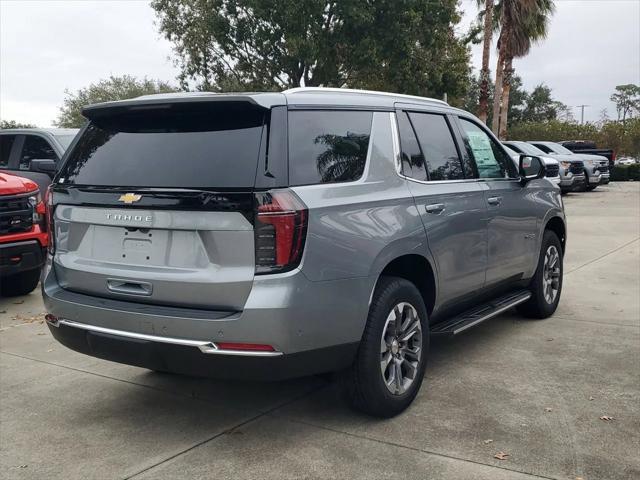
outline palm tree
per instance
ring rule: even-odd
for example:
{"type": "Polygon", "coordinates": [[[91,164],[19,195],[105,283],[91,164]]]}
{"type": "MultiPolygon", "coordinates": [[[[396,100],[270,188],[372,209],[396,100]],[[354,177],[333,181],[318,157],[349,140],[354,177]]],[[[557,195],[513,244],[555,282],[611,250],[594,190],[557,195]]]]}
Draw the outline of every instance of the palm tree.
{"type": "MultiPolygon", "coordinates": [[[[484,32],[483,45],[482,66],[480,78],[479,106],[478,117],[485,123],[487,122],[488,112],[489,86],[489,71],[490,51],[494,27],[493,22],[493,18],[494,0],[484,0],[485,7],[484,14],[484,32]]],[[[482,6],[483,0],[477,0],[478,6],[482,6]]]]}
{"type": "Polygon", "coordinates": [[[530,50],[533,43],[546,37],[549,18],[555,10],[554,0],[502,0],[495,8],[496,15],[500,20],[500,33],[498,41],[498,61],[496,71],[496,91],[494,95],[493,116],[492,128],[495,134],[505,139],[508,120],[508,107],[511,81],[514,71],[512,64],[514,58],[525,56],[530,50]]]}

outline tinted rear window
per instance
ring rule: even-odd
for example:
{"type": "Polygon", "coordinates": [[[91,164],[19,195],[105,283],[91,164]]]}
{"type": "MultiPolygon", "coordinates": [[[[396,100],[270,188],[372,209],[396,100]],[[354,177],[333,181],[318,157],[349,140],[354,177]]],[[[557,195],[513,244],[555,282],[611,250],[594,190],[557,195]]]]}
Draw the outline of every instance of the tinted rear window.
{"type": "Polygon", "coordinates": [[[317,111],[289,111],[289,172],[291,185],[302,185],[337,182],[347,182],[359,179],[364,171],[369,143],[373,112],[353,111],[317,111]]]}
{"type": "Polygon", "coordinates": [[[212,188],[253,187],[266,115],[262,110],[242,108],[224,108],[219,107],[196,107],[135,112],[93,121],[75,146],[60,173],[60,181],[67,184],[107,186],[196,188],[212,188]]]}

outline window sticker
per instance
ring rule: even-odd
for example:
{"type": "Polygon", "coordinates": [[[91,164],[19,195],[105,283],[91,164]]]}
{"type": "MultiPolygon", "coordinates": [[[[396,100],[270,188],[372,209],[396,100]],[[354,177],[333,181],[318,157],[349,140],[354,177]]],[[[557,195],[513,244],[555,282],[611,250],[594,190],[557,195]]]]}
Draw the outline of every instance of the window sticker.
{"type": "Polygon", "coordinates": [[[478,168],[495,167],[498,163],[495,157],[488,136],[482,132],[466,131],[467,135],[469,139],[469,143],[473,152],[478,168]]]}

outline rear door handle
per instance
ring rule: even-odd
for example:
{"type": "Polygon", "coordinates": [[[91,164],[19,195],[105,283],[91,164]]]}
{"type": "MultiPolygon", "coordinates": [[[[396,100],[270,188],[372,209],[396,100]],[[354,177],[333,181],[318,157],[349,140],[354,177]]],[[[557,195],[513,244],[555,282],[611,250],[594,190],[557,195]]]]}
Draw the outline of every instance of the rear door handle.
{"type": "Polygon", "coordinates": [[[497,196],[499,197],[489,197],[487,200],[488,204],[497,206],[501,204],[502,198],[502,197],[497,196]]]}
{"type": "Polygon", "coordinates": [[[442,212],[445,208],[445,207],[444,203],[439,203],[435,204],[431,204],[426,206],[426,212],[428,213],[437,214],[442,212]]]}

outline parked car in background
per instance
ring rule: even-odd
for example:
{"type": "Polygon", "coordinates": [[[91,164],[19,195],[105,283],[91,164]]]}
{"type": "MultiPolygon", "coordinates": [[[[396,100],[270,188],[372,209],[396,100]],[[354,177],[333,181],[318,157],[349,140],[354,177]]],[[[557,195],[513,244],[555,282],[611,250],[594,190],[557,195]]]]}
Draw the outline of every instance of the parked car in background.
{"type": "Polygon", "coordinates": [[[506,141],[504,144],[519,154],[534,155],[546,160],[548,159],[557,161],[559,165],[559,184],[560,188],[563,193],[582,190],[585,188],[586,178],[584,171],[584,163],[580,160],[575,159],[574,156],[550,155],[531,144],[523,141],[506,141]]]}
{"type": "Polygon", "coordinates": [[[586,178],[585,189],[589,191],[594,190],[599,185],[609,184],[610,180],[610,175],[609,160],[605,157],[599,155],[595,155],[580,153],[575,153],[559,144],[554,142],[540,141],[530,141],[530,143],[546,153],[553,156],[572,156],[577,159],[582,160],[584,164],[584,173],[586,178]]]}
{"type": "Polygon", "coordinates": [[[637,163],[639,163],[637,158],[633,157],[628,157],[624,156],[626,157],[621,157],[616,159],[615,163],[617,164],[615,165],[633,165],[637,163]]]}
{"type": "Polygon", "coordinates": [[[355,407],[377,416],[395,416],[413,401],[424,378],[430,335],[456,335],[517,305],[524,315],[542,319],[554,314],[561,296],[563,259],[566,242],[565,216],[559,190],[546,180],[540,158],[521,155],[518,169],[494,135],[474,116],[436,99],[343,89],[303,88],[278,93],[182,94],[152,96],[85,107],[83,113],[91,121],[66,156],[49,195],[52,239],[42,284],[49,328],[56,340],[82,353],[156,370],[218,377],[278,379],[338,370],[345,393],[355,407]]]}
{"type": "MultiPolygon", "coordinates": [[[[559,162],[555,159],[545,155],[537,156],[543,160],[545,167],[545,177],[553,184],[559,188],[561,183],[560,175],[560,171],[559,162]]],[[[521,154],[515,150],[510,147],[506,142],[503,142],[503,145],[511,157],[517,167],[521,154]]]]}
{"type": "Polygon", "coordinates": [[[5,296],[21,295],[29,293],[36,288],[45,257],[44,253],[47,243],[45,208],[40,191],[36,183],[28,179],[0,172],[0,295],[5,296]]]}
{"type": "Polygon", "coordinates": [[[570,141],[564,141],[558,142],[559,144],[575,153],[599,155],[606,157],[609,161],[609,168],[612,168],[616,159],[616,154],[614,150],[610,149],[598,149],[594,141],[572,140],[570,141]]]}
{"type": "Polygon", "coordinates": [[[45,192],[53,177],[57,166],[65,151],[69,146],[78,132],[78,129],[49,129],[27,128],[25,129],[6,129],[0,130],[0,169],[32,180],[37,183],[41,192],[45,192]]]}

